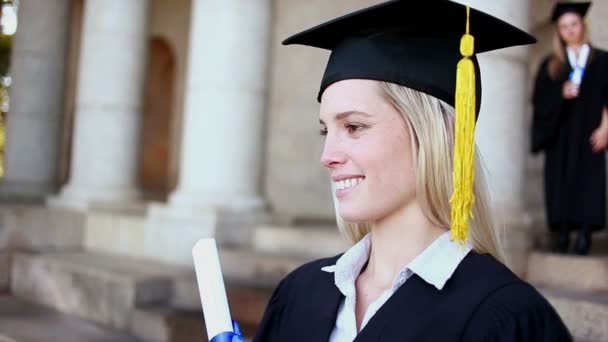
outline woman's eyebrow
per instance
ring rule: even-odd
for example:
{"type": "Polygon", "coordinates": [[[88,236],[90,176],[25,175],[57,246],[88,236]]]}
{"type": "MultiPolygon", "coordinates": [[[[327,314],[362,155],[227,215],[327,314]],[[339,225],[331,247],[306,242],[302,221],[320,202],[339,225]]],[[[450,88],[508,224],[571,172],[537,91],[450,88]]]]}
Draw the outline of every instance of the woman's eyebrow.
{"type": "MultiPolygon", "coordinates": [[[[344,119],[352,115],[359,115],[365,117],[371,117],[371,115],[367,113],[359,111],[345,111],[347,112],[342,112],[335,115],[334,117],[334,121],[339,121],[344,119]]],[[[321,118],[319,121],[320,124],[325,124],[325,123],[321,118]]]]}
{"type": "Polygon", "coordinates": [[[346,118],[352,115],[360,115],[365,117],[369,117],[372,116],[364,112],[356,111],[346,111],[348,112],[343,112],[338,114],[335,116],[335,120],[341,120],[346,118]]]}

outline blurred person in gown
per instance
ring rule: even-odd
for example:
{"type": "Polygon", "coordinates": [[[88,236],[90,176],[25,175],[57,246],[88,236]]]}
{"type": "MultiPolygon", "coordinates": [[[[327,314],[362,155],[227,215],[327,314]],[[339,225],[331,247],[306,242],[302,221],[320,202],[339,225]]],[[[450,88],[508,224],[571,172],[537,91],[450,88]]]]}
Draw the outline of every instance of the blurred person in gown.
{"type": "Polygon", "coordinates": [[[570,249],[570,232],[577,231],[577,237],[571,251],[579,255],[587,255],[591,246],[591,232],[604,228],[606,213],[606,171],[605,150],[608,144],[608,53],[593,46],[589,40],[584,18],[591,3],[557,3],[551,16],[556,28],[552,54],[545,58],[538,70],[533,97],[534,112],[532,132],[532,153],[545,152],[545,196],[547,220],[550,230],[560,233],[553,250],[560,253],[567,253],[570,249]]]}

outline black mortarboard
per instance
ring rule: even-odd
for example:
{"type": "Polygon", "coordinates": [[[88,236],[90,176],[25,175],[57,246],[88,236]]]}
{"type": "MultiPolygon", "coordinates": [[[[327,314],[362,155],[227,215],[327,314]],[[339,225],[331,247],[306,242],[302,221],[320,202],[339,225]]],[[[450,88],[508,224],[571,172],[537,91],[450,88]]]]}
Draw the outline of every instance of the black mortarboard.
{"type": "Polygon", "coordinates": [[[453,240],[465,243],[468,238],[468,227],[474,200],[473,186],[474,178],[474,135],[476,118],[480,108],[481,88],[479,65],[474,52],[482,52],[537,42],[532,36],[505,22],[487,14],[448,0],[392,0],[346,15],[297,34],[285,40],[283,45],[297,44],[332,50],[323,78],[318,96],[319,102],[325,89],[335,82],[350,79],[367,79],[390,82],[420,91],[442,100],[454,106],[456,112],[454,150],[454,191],[450,200],[451,208],[451,231],[453,240]]]}
{"type": "MultiPolygon", "coordinates": [[[[456,78],[456,66],[461,57],[459,46],[461,38],[465,32],[466,10],[464,5],[446,0],[394,0],[354,12],[327,22],[292,36],[284,41],[284,45],[298,44],[315,47],[332,51],[321,85],[318,97],[319,102],[323,91],[334,82],[347,79],[369,79],[391,82],[421,91],[454,105],[456,78]]],[[[529,44],[537,42],[532,36],[505,22],[485,13],[471,9],[470,18],[470,32],[475,38],[475,51],[479,53],[519,45],[529,44]]],[[[481,85],[479,79],[476,83],[477,92],[481,95],[481,85]]],[[[481,96],[477,96],[477,109],[479,109],[481,96]]],[[[473,58],[476,70],[479,73],[477,61],[473,58]]]]}
{"type": "Polygon", "coordinates": [[[584,18],[592,2],[575,2],[577,3],[569,2],[560,2],[555,5],[552,16],[552,22],[556,22],[563,14],[571,12],[579,14],[579,15],[584,18]]]}

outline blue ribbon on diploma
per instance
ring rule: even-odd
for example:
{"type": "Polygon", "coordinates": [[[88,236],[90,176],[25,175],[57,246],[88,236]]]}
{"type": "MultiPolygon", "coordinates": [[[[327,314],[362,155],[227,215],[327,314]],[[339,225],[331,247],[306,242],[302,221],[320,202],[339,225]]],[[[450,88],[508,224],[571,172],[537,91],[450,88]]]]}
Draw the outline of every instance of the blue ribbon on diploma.
{"type": "Polygon", "coordinates": [[[241,331],[240,326],[237,322],[233,320],[232,322],[233,324],[233,332],[229,331],[221,333],[217,335],[210,340],[210,342],[244,342],[245,340],[243,336],[241,331]]]}
{"type": "Polygon", "coordinates": [[[585,68],[583,67],[575,67],[571,73],[569,75],[569,79],[573,82],[578,85],[580,85],[582,82],[583,76],[584,78],[585,68]]]}

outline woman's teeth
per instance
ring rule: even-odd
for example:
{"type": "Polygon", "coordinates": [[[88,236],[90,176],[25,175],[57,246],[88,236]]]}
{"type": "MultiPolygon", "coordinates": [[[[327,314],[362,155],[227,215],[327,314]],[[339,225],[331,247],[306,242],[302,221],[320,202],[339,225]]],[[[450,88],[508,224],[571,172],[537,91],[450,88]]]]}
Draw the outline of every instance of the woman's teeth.
{"type": "Polygon", "coordinates": [[[334,183],[337,190],[341,190],[353,187],[359,184],[365,178],[351,178],[353,179],[349,179],[338,181],[334,183]]]}

